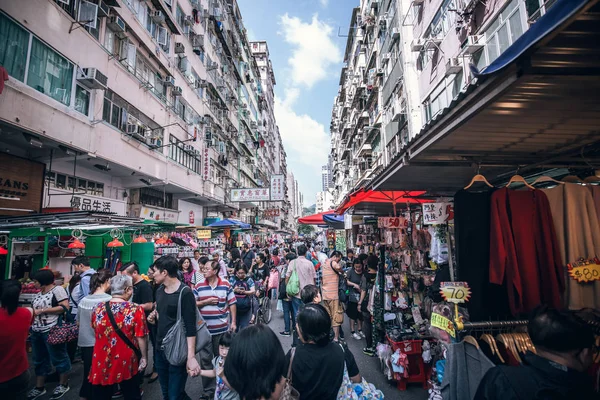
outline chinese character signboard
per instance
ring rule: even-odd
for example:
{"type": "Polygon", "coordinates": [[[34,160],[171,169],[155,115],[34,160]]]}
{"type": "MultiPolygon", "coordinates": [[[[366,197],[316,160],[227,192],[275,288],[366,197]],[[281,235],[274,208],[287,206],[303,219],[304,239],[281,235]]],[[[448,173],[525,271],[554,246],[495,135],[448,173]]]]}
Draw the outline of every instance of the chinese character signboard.
{"type": "Polygon", "coordinates": [[[205,144],[204,146],[202,160],[201,159],[202,169],[202,173],[201,175],[203,180],[206,181],[210,180],[210,151],[209,147],[205,144]]]}
{"type": "Polygon", "coordinates": [[[36,162],[3,153],[0,156],[0,215],[18,215],[29,214],[33,212],[38,213],[41,211],[43,193],[45,170],[45,164],[36,162]]]}
{"type": "Polygon", "coordinates": [[[285,194],[284,175],[271,175],[271,201],[281,201],[285,200],[285,194]]]}
{"type": "Polygon", "coordinates": [[[77,193],[73,194],[69,191],[54,188],[50,188],[44,202],[48,209],[56,209],[69,208],[78,211],[84,211],[101,212],[114,213],[120,216],[126,216],[126,202],[114,199],[77,193]]]}
{"type": "Polygon", "coordinates": [[[231,202],[242,202],[265,201],[270,201],[270,189],[266,188],[244,188],[240,189],[231,189],[231,202]]]}
{"type": "Polygon", "coordinates": [[[168,222],[177,223],[180,211],[175,210],[163,209],[147,206],[141,206],[137,205],[134,211],[136,217],[140,217],[146,219],[151,220],[168,222]]]}
{"type": "Polygon", "coordinates": [[[205,230],[197,230],[197,238],[200,239],[210,239],[211,237],[211,230],[209,229],[205,230]]]}
{"type": "Polygon", "coordinates": [[[450,203],[443,202],[445,203],[427,203],[423,204],[423,222],[427,225],[442,224],[447,222],[453,220],[453,205],[450,203]]]}

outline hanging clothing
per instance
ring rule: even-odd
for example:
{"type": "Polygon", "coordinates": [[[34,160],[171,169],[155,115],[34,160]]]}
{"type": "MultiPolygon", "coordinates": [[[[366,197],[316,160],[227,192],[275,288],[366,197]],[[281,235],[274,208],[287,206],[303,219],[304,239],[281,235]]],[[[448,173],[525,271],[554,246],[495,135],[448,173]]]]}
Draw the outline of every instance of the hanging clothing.
{"type": "Polygon", "coordinates": [[[567,280],[567,290],[565,298],[566,305],[571,309],[578,309],[588,307],[600,309],[600,281],[580,283],[568,275],[566,265],[576,261],[582,257],[586,259],[600,256],[600,225],[593,197],[589,189],[581,185],[570,183],[565,183],[544,191],[550,204],[561,256],[561,264],[567,280]]]}
{"type": "Polygon", "coordinates": [[[514,190],[503,188],[495,191],[491,197],[490,264],[489,262],[490,283],[501,285],[506,282],[509,305],[514,316],[532,311],[539,304],[546,304],[556,308],[561,308],[565,283],[564,271],[547,196],[541,190],[514,190]]]}
{"type": "Polygon", "coordinates": [[[460,189],[454,196],[455,224],[455,229],[457,276],[458,280],[468,282],[472,290],[470,300],[467,304],[471,320],[475,321],[492,319],[497,320],[506,319],[510,314],[506,288],[490,283],[489,269],[490,251],[490,231],[491,197],[495,189],[475,192],[460,189]]]}
{"type": "Polygon", "coordinates": [[[471,344],[463,341],[459,343],[451,344],[448,346],[444,376],[441,385],[441,392],[444,400],[472,400],[480,383],[487,371],[495,366],[485,355],[482,351],[471,344]]]}
{"type": "Polygon", "coordinates": [[[596,213],[599,219],[599,224],[600,222],[600,186],[596,185],[589,185],[587,186],[592,194],[593,199],[596,210],[596,213]]]}

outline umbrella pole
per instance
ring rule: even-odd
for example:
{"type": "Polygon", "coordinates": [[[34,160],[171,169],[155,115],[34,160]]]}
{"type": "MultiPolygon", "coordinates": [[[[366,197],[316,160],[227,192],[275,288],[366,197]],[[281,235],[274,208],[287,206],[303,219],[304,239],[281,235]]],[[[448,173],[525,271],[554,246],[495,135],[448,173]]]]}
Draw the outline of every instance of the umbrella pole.
{"type": "Polygon", "coordinates": [[[396,205],[396,200],[394,199],[392,203],[393,203],[393,216],[395,217],[397,216],[396,205]]]}

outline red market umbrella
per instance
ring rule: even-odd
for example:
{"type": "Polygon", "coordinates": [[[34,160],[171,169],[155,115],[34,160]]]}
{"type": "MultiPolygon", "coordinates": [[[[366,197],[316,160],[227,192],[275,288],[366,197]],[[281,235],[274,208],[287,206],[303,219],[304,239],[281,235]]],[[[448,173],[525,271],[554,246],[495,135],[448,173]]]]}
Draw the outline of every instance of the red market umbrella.
{"type": "Polygon", "coordinates": [[[299,218],[297,223],[308,225],[327,225],[327,221],[324,221],[323,216],[332,214],[336,213],[332,210],[328,211],[327,211],[320,213],[299,218]]]}
{"type": "Polygon", "coordinates": [[[418,196],[425,194],[425,191],[404,191],[400,190],[396,191],[381,191],[361,189],[349,195],[341,205],[335,210],[336,214],[341,215],[345,213],[350,208],[362,203],[392,203],[394,206],[394,215],[395,213],[395,204],[420,204],[432,201],[430,200],[419,199],[418,196]]]}

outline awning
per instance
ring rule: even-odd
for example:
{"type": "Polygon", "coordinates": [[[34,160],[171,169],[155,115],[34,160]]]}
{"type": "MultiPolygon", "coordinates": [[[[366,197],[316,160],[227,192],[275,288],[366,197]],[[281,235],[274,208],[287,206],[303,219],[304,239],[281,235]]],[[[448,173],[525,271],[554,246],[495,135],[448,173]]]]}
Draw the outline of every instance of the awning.
{"type": "Polygon", "coordinates": [[[416,198],[426,193],[423,191],[408,191],[398,190],[382,191],[361,189],[347,196],[343,203],[334,211],[340,215],[344,214],[347,210],[360,204],[367,206],[367,203],[385,203],[393,206],[389,209],[393,210],[396,204],[417,204],[430,201],[416,198]]]}
{"type": "Polygon", "coordinates": [[[324,215],[333,214],[334,214],[334,210],[329,210],[331,211],[327,211],[299,218],[297,223],[308,225],[326,225],[326,222],[324,220],[324,215]]]}
{"type": "Polygon", "coordinates": [[[218,221],[211,224],[207,226],[207,227],[215,229],[216,228],[225,229],[229,228],[236,229],[251,229],[252,227],[251,225],[238,220],[232,219],[224,219],[219,221],[218,221]]]}
{"type": "Polygon", "coordinates": [[[371,181],[370,187],[379,190],[403,189],[408,190],[428,190],[430,194],[449,195],[468,184],[472,176],[479,171],[492,183],[501,184],[517,172],[522,175],[530,175],[554,168],[591,169],[593,165],[600,165],[600,65],[600,11],[599,0],[559,0],[548,12],[534,23],[531,28],[480,75],[478,80],[460,94],[410,141],[380,174],[371,181]]]}
{"type": "Polygon", "coordinates": [[[336,229],[344,229],[344,219],[343,215],[329,214],[325,214],[324,216],[323,214],[323,219],[328,226],[333,228],[336,229]]]}

